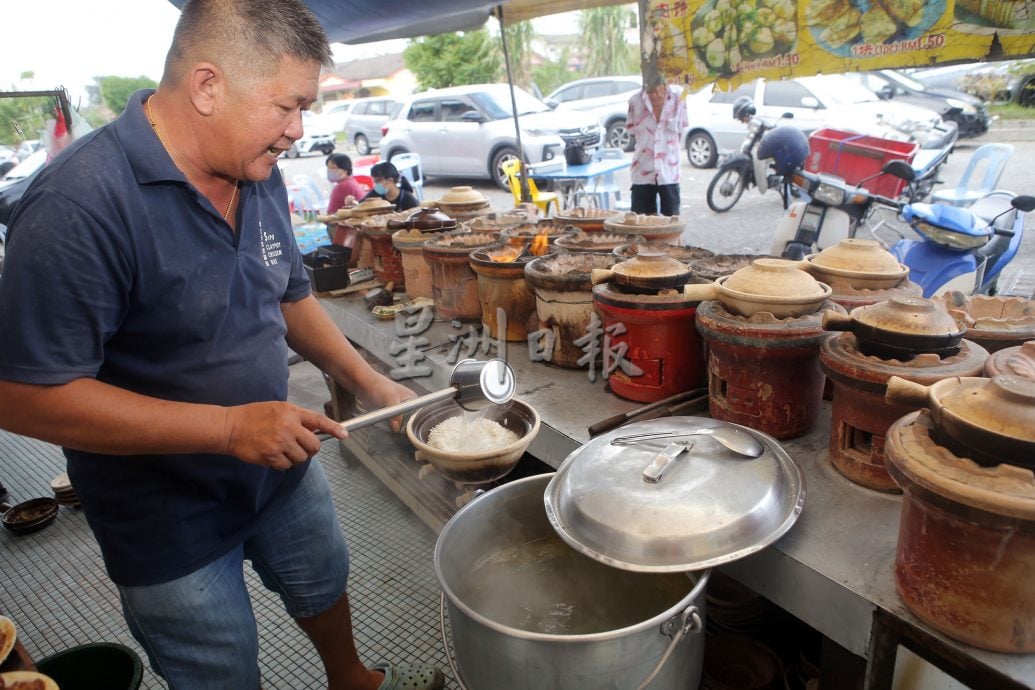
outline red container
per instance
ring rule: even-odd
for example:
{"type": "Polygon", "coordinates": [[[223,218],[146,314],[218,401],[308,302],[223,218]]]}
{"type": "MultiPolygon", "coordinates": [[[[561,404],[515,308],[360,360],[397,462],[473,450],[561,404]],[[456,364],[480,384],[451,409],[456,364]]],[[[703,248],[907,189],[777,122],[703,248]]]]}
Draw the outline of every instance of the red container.
{"type": "MultiPolygon", "coordinates": [[[[842,178],[851,184],[857,184],[865,178],[878,175],[886,162],[896,159],[911,163],[920,146],[914,142],[903,142],[832,129],[821,129],[812,133],[809,139],[810,152],[806,160],[806,171],[828,173],[842,178]]],[[[890,198],[896,198],[905,186],[905,181],[890,175],[883,175],[869,180],[863,186],[873,193],[890,198]]]]}

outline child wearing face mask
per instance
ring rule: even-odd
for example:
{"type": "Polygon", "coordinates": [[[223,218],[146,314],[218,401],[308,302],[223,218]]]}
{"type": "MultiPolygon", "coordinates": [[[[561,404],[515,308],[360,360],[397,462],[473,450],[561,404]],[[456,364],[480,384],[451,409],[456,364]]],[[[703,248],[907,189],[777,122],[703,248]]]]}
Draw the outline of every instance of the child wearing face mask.
{"type": "MultiPolygon", "coordinates": [[[[328,156],[326,160],[327,179],[333,186],[330,193],[327,211],[328,215],[334,214],[340,208],[354,204],[356,198],[365,195],[365,189],[352,177],[353,169],[352,161],[346,154],[336,153],[328,156]]],[[[357,231],[353,228],[337,224],[328,224],[328,232],[334,244],[352,247],[355,242],[357,231]]]]}
{"type": "Polygon", "coordinates": [[[397,168],[390,162],[380,162],[371,167],[371,176],[375,183],[374,190],[365,196],[363,200],[378,198],[384,199],[395,205],[395,211],[401,211],[417,207],[419,203],[406,179],[400,185],[400,174],[397,168]]]}

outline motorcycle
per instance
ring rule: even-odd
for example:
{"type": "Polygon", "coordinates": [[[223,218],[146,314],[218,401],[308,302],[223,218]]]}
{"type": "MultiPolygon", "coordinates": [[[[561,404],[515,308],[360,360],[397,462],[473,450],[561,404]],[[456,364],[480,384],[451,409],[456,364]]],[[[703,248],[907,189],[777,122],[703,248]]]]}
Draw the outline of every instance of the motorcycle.
{"type": "MultiPolygon", "coordinates": [[[[707,202],[712,211],[719,213],[728,211],[736,205],[745,190],[756,186],[763,195],[769,189],[782,188],[783,208],[787,208],[791,191],[789,182],[771,170],[767,162],[759,159],[756,152],[757,146],[765,134],[776,127],[777,123],[767,121],[760,117],[751,117],[747,136],[741,146],[740,151],[723,161],[710,183],[706,195],[707,202]]],[[[782,117],[792,117],[789,113],[782,117]]]]}
{"type": "MultiPolygon", "coordinates": [[[[918,235],[920,239],[908,239],[900,236],[890,247],[892,254],[910,270],[910,279],[922,287],[924,297],[936,296],[949,291],[957,291],[966,294],[996,294],[999,278],[1003,270],[1016,255],[1024,233],[1024,214],[1035,210],[1035,197],[998,190],[985,195],[967,209],[940,203],[915,203],[902,205],[899,215],[918,235]]],[[[880,239],[875,227],[873,235],[880,239]]]]}
{"type": "Polygon", "coordinates": [[[854,237],[861,225],[866,225],[879,207],[896,207],[904,203],[872,194],[864,185],[883,174],[892,174],[908,182],[900,197],[912,203],[926,197],[937,180],[937,175],[951,152],[955,139],[938,150],[922,151],[911,164],[901,160],[890,160],[879,172],[851,185],[836,175],[806,171],[803,166],[804,158],[791,174],[785,176],[805,200],[791,203],[777,226],[770,250],[772,255],[796,259],[836,244],[844,239],[854,237]]]}

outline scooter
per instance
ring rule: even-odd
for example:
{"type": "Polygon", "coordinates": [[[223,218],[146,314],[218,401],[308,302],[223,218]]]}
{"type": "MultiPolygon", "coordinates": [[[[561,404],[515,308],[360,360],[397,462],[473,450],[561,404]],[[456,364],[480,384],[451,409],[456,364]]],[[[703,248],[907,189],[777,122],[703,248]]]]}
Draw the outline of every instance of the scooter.
{"type": "MultiPolygon", "coordinates": [[[[759,117],[751,117],[747,136],[742,144],[739,152],[730,156],[721,163],[707,190],[706,199],[709,207],[716,213],[726,212],[733,208],[741,197],[744,190],[755,186],[763,194],[770,189],[781,188],[783,207],[787,209],[791,192],[790,182],[772,170],[767,161],[759,159],[756,154],[757,145],[765,134],[778,124],[759,117]]],[[[794,116],[788,113],[785,118],[794,116]]]]}
{"type": "Polygon", "coordinates": [[[912,164],[899,160],[891,160],[877,173],[861,180],[854,185],[835,175],[809,172],[799,165],[788,180],[808,199],[791,203],[776,229],[770,251],[771,255],[797,259],[836,244],[842,240],[855,236],[860,225],[866,225],[875,209],[883,205],[901,206],[901,202],[884,198],[869,192],[864,185],[883,174],[891,174],[909,182],[901,196],[911,202],[925,198],[936,181],[938,172],[953,149],[950,145],[921,157],[917,157],[912,164]]]}
{"type": "Polygon", "coordinates": [[[998,190],[984,196],[967,209],[944,204],[913,203],[902,205],[900,216],[919,235],[920,239],[899,238],[890,248],[894,256],[910,269],[910,279],[921,286],[926,298],[953,291],[969,294],[996,294],[1000,274],[1017,253],[1024,232],[1024,214],[1035,210],[1035,197],[998,190]]]}

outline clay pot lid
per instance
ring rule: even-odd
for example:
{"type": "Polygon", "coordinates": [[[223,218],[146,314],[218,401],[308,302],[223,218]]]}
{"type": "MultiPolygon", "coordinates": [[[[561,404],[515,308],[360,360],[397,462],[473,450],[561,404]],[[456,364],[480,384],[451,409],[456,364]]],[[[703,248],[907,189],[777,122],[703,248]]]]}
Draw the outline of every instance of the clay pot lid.
{"type": "Polygon", "coordinates": [[[1035,340],[1026,342],[1019,346],[1006,348],[992,353],[986,363],[985,368],[986,375],[991,377],[1001,374],[1006,374],[1035,381],[1035,340]]]}
{"type": "MultiPolygon", "coordinates": [[[[348,216],[364,216],[376,214],[382,214],[386,212],[390,209],[394,209],[394,204],[382,198],[366,199],[356,206],[348,209],[344,209],[344,213],[348,216]]],[[[343,215],[343,210],[339,210],[339,215],[343,215]]]]}
{"type": "Polygon", "coordinates": [[[691,261],[692,281],[696,283],[710,283],[723,276],[729,275],[742,268],[750,265],[756,260],[763,258],[777,258],[772,256],[752,254],[718,254],[691,261]]]}
{"type": "Polygon", "coordinates": [[[584,224],[589,223],[598,224],[602,224],[604,220],[621,215],[621,213],[613,210],[582,207],[575,207],[562,210],[553,216],[558,220],[566,223],[579,224],[584,224]]]}
{"type": "Polygon", "coordinates": [[[387,225],[393,229],[414,229],[422,231],[437,231],[456,228],[457,221],[436,207],[423,207],[415,211],[409,212],[407,216],[400,220],[390,220],[387,225]]]}
{"type": "Polygon", "coordinates": [[[885,301],[853,309],[850,314],[855,321],[879,331],[906,335],[927,336],[961,337],[966,330],[939,304],[933,300],[917,297],[897,296],[885,301]]]}
{"type": "Polygon", "coordinates": [[[483,232],[488,231],[497,232],[501,229],[518,225],[527,224],[534,221],[529,216],[527,212],[522,209],[513,209],[503,212],[493,212],[483,215],[477,216],[466,222],[473,232],[483,232]]]}
{"type": "Polygon", "coordinates": [[[892,254],[874,240],[848,238],[811,256],[811,263],[829,269],[838,269],[846,272],[888,275],[901,273],[902,267],[892,254]]]}
{"type": "Polygon", "coordinates": [[[438,203],[453,206],[464,206],[485,205],[489,205],[489,200],[485,195],[469,186],[454,186],[439,198],[438,203]]]}
{"type": "Polygon", "coordinates": [[[779,259],[756,259],[749,265],[738,270],[724,280],[723,285],[727,290],[751,295],[808,300],[812,298],[818,298],[829,292],[829,288],[820,283],[812,276],[799,268],[798,262],[779,259]]]}
{"type": "Polygon", "coordinates": [[[684,282],[689,279],[690,271],[687,265],[661,252],[641,252],[634,257],[616,264],[611,269],[615,274],[630,279],[641,279],[664,278],[680,279],[684,282]]]}
{"type": "Polygon", "coordinates": [[[614,254],[620,258],[631,258],[642,252],[662,252],[675,259],[686,264],[714,257],[715,253],[710,250],[700,247],[685,245],[674,245],[656,240],[635,240],[613,249],[614,254]]]}
{"type": "Polygon", "coordinates": [[[959,381],[958,385],[943,384],[932,392],[932,407],[940,407],[943,414],[950,414],[984,430],[1029,442],[1035,447],[1035,380],[1009,375],[999,375],[989,379],[974,377],[959,377],[945,381],[959,381]]]}
{"type": "Polygon", "coordinates": [[[512,238],[529,239],[533,238],[537,235],[547,235],[550,239],[555,239],[563,235],[574,234],[578,233],[578,228],[570,225],[555,223],[551,221],[543,222],[539,222],[522,224],[509,227],[502,230],[500,234],[505,237],[512,238]]]}

